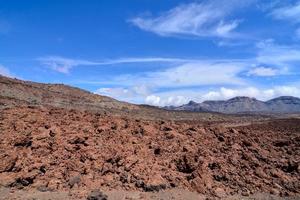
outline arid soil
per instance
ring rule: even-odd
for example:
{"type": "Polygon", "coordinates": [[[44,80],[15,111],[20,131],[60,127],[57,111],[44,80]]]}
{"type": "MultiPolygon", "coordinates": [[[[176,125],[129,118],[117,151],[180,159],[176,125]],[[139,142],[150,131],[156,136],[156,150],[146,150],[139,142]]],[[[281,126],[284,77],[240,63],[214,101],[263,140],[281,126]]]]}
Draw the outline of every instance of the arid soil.
{"type": "Polygon", "coordinates": [[[213,198],[223,198],[236,195],[245,196],[259,193],[270,194],[284,198],[291,197],[300,198],[300,118],[264,120],[259,123],[254,122],[241,124],[228,123],[206,120],[189,120],[181,121],[136,119],[108,114],[43,106],[24,106],[22,107],[10,107],[0,110],[0,185],[14,191],[27,191],[36,190],[40,192],[71,192],[75,199],[85,199],[91,190],[96,189],[103,191],[117,190],[143,192],[162,192],[169,189],[182,189],[213,198]]]}

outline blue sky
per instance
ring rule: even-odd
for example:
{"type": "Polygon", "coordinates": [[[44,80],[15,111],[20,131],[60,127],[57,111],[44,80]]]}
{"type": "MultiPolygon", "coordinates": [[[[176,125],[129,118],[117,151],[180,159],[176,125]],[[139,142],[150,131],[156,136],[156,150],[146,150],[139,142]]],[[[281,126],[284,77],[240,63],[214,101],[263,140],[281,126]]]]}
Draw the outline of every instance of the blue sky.
{"type": "Polygon", "coordinates": [[[45,1],[33,0],[20,1],[16,0],[0,0],[0,74],[21,79],[47,83],[64,83],[85,89],[92,92],[113,97],[125,101],[162,106],[169,105],[179,105],[192,100],[200,102],[209,99],[226,99],[236,96],[249,96],[264,100],[284,95],[300,96],[300,0],[292,0],[166,0],[162,1],[154,0],[88,0],[84,1],[52,0],[45,1]]]}

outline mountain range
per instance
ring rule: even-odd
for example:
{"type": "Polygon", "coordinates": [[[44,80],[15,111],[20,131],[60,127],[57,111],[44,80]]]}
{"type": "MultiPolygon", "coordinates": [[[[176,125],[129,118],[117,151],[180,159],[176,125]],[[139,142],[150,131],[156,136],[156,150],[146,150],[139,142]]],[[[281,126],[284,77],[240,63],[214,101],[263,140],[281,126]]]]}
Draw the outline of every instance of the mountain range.
{"type": "Polygon", "coordinates": [[[295,97],[291,96],[283,96],[266,101],[261,101],[256,99],[243,96],[238,96],[240,97],[235,97],[225,101],[221,100],[222,101],[205,101],[201,103],[196,103],[198,102],[191,101],[187,104],[182,105],[178,107],[174,106],[163,107],[168,110],[175,110],[199,112],[216,112],[233,114],[238,113],[296,113],[300,112],[300,98],[295,97]]]}
{"type": "Polygon", "coordinates": [[[152,106],[146,105],[138,105],[120,101],[106,96],[96,94],[74,87],[62,84],[49,84],[20,80],[3,76],[0,75],[0,112],[2,108],[26,106],[35,107],[43,106],[46,107],[56,107],[64,109],[71,109],[85,111],[89,111],[114,115],[119,115],[132,117],[142,119],[172,119],[177,120],[200,119],[220,120],[223,116],[216,113],[210,113],[196,112],[192,113],[188,112],[169,111],[152,106]]]}
{"type": "Polygon", "coordinates": [[[179,119],[195,117],[198,118],[207,117],[207,113],[227,113],[231,114],[240,113],[296,113],[300,112],[300,99],[292,96],[283,96],[267,101],[261,101],[254,98],[244,97],[237,97],[224,101],[206,101],[199,103],[191,101],[187,104],[178,107],[172,106],[164,107],[164,109],[146,105],[137,105],[119,101],[112,98],[96,94],[77,88],[61,84],[45,84],[9,78],[0,75],[0,107],[27,105],[37,105],[52,106],[72,109],[76,109],[105,112],[129,115],[137,115],[140,117],[148,117],[150,116],[155,118],[164,116],[167,118],[181,118],[179,119]],[[192,111],[195,113],[179,112],[173,112],[176,111],[192,111]]]}

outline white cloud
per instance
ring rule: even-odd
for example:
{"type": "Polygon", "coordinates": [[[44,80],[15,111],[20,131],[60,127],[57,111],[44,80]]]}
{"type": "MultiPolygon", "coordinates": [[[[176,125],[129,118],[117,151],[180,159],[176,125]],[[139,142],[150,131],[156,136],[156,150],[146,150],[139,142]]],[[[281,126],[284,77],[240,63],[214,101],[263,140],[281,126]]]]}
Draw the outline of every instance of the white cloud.
{"type": "Polygon", "coordinates": [[[132,91],[124,88],[118,87],[120,88],[101,88],[95,91],[95,95],[96,94],[108,96],[115,98],[121,98],[119,97],[126,98],[130,97],[134,95],[133,91],[132,91]]]}
{"type": "Polygon", "coordinates": [[[234,89],[222,87],[219,90],[211,91],[203,95],[201,99],[204,100],[222,100],[232,98],[238,96],[244,96],[253,97],[262,100],[267,100],[280,96],[293,96],[300,97],[300,90],[298,87],[292,86],[276,86],[271,88],[265,89],[261,89],[254,87],[250,87],[234,89]]]}
{"type": "Polygon", "coordinates": [[[202,96],[201,100],[222,100],[227,99],[238,96],[242,96],[255,97],[259,95],[259,90],[256,88],[252,87],[248,87],[240,89],[234,89],[222,87],[219,90],[215,91],[210,91],[202,96]]]}
{"type": "Polygon", "coordinates": [[[290,20],[295,23],[300,23],[300,1],[299,1],[293,5],[286,6],[275,9],[271,12],[271,14],[274,18],[279,19],[286,20],[290,20]]]}
{"type": "Polygon", "coordinates": [[[119,87],[109,88],[101,88],[95,91],[96,94],[107,95],[107,96],[118,97],[132,97],[138,95],[146,96],[150,93],[151,89],[151,87],[144,85],[138,85],[140,86],[135,86],[128,88],[119,87]]]}
{"type": "Polygon", "coordinates": [[[266,67],[260,66],[262,67],[256,67],[249,70],[247,74],[249,76],[276,76],[280,74],[280,71],[277,69],[275,69],[270,67],[266,67]]]}
{"type": "MultiPolygon", "coordinates": [[[[300,1],[297,2],[292,5],[284,6],[275,9],[271,12],[271,16],[276,19],[282,20],[286,20],[292,22],[290,23],[299,24],[300,22],[300,1]]],[[[300,28],[297,28],[295,34],[296,32],[296,37],[300,38],[300,28]]]]}
{"type": "Polygon", "coordinates": [[[245,64],[236,61],[232,61],[202,61],[187,63],[171,68],[162,71],[156,72],[151,72],[146,75],[145,80],[154,83],[158,83],[162,87],[194,86],[205,85],[231,84],[243,84],[243,80],[238,77],[239,73],[244,70],[245,64]]]}
{"type": "Polygon", "coordinates": [[[39,61],[44,65],[49,67],[54,70],[59,72],[62,73],[68,74],[72,68],[77,66],[84,65],[97,65],[99,64],[91,61],[75,59],[71,59],[57,56],[47,56],[49,57],[44,57],[36,59],[39,61]]]}
{"type": "MultiPolygon", "coordinates": [[[[194,86],[213,85],[221,85],[225,84],[230,85],[241,85],[245,84],[244,80],[238,76],[241,72],[245,70],[248,65],[246,60],[242,61],[236,60],[200,60],[196,61],[177,64],[171,67],[165,68],[159,71],[146,72],[141,74],[139,73],[135,75],[128,74],[119,76],[109,80],[112,84],[117,83],[125,87],[133,87],[137,85],[141,85],[150,84],[155,88],[165,88],[188,87],[194,86]]],[[[105,82],[108,84],[110,82],[105,82]]]]}
{"type": "Polygon", "coordinates": [[[158,96],[152,95],[150,95],[146,97],[145,102],[147,104],[157,106],[164,106],[169,105],[178,106],[186,103],[189,100],[186,97],[182,96],[170,96],[166,98],[165,99],[158,96]]]}
{"type": "Polygon", "coordinates": [[[143,57],[139,58],[124,58],[101,61],[102,62],[96,62],[98,66],[99,65],[113,65],[118,64],[135,63],[150,63],[161,62],[159,63],[169,62],[174,63],[187,62],[194,61],[190,59],[174,58],[173,58],[155,57],[143,57]]]}
{"type": "Polygon", "coordinates": [[[154,95],[150,95],[146,97],[145,102],[146,104],[158,106],[162,105],[161,100],[161,98],[157,96],[154,95]]]}
{"type": "Polygon", "coordinates": [[[283,67],[283,66],[287,67],[290,63],[295,62],[299,62],[300,60],[300,48],[297,46],[290,46],[278,45],[274,43],[274,41],[269,39],[269,40],[264,41],[260,42],[257,44],[258,50],[258,54],[256,58],[257,63],[262,63],[272,65],[283,67]]]}
{"type": "Polygon", "coordinates": [[[126,87],[120,87],[100,88],[98,89],[93,93],[106,96],[111,96],[109,97],[115,98],[119,100],[136,103],[141,102],[142,102],[144,98],[148,96],[152,91],[150,86],[145,85],[141,84],[143,85],[139,85],[125,88],[126,87]]]}
{"type": "Polygon", "coordinates": [[[243,6],[252,2],[248,0],[246,1],[240,1],[233,0],[229,1],[207,1],[199,3],[193,3],[181,5],[170,10],[164,13],[157,17],[149,17],[147,18],[139,17],[129,20],[136,26],[143,30],[152,32],[162,36],[171,36],[182,35],[202,37],[231,37],[233,34],[233,30],[236,29],[239,23],[239,20],[230,20],[228,19],[234,11],[239,9],[243,6]]]}
{"type": "Polygon", "coordinates": [[[230,23],[224,24],[224,23],[222,20],[216,28],[216,31],[217,35],[224,36],[228,36],[228,34],[232,32],[232,31],[238,27],[239,23],[238,21],[234,21],[230,23]]]}
{"type": "Polygon", "coordinates": [[[72,68],[79,66],[91,66],[112,65],[123,64],[132,63],[179,63],[186,62],[190,62],[194,61],[189,59],[173,58],[153,57],[131,58],[123,58],[107,60],[99,61],[82,60],[78,59],[67,58],[59,56],[48,56],[35,59],[42,63],[41,64],[51,68],[52,69],[58,72],[68,74],[72,68]]]}
{"type": "Polygon", "coordinates": [[[11,73],[9,69],[0,64],[0,75],[2,75],[7,77],[14,78],[15,76],[11,73]]]}

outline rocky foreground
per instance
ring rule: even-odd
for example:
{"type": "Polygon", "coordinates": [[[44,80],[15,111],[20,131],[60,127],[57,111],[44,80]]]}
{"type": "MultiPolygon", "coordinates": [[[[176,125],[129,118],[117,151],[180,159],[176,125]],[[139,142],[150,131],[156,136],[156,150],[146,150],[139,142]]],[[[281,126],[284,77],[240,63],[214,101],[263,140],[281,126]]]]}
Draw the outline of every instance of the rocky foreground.
{"type": "Polygon", "coordinates": [[[112,116],[108,114],[42,106],[25,106],[0,109],[0,185],[7,189],[14,191],[67,192],[76,191],[74,199],[86,199],[92,190],[108,191],[113,190],[144,192],[162,192],[171,189],[182,189],[213,198],[219,198],[237,195],[247,196],[259,193],[271,194],[283,198],[292,197],[296,199],[300,197],[300,119],[276,119],[246,124],[235,124],[227,125],[223,123],[193,120],[189,121],[141,120],[118,116],[112,116]]]}

